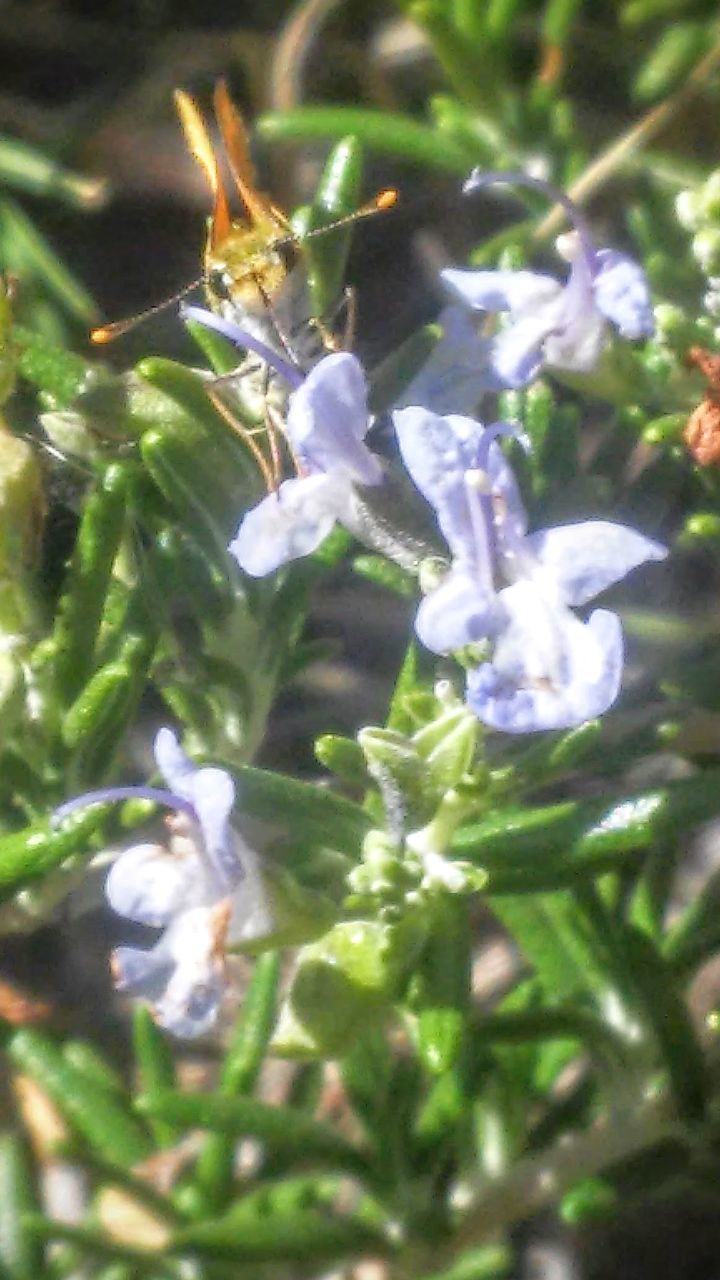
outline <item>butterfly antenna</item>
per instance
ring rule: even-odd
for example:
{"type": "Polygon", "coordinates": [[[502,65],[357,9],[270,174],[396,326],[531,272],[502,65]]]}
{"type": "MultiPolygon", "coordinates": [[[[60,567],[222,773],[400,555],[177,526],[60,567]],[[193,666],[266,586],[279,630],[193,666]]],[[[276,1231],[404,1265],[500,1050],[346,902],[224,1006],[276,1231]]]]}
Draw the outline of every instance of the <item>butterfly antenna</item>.
{"type": "Polygon", "coordinates": [[[129,332],[151,317],[158,314],[181,300],[190,292],[204,283],[205,276],[200,276],[171,296],[159,303],[133,316],[91,329],[90,340],[96,345],[104,345],[129,332]]]}
{"type": "Polygon", "coordinates": [[[307,239],[318,237],[356,222],[390,210],[398,203],[399,193],[396,188],[388,188],[379,192],[375,197],[352,212],[342,217],[314,228],[294,237],[288,237],[287,241],[283,239],[274,242],[274,247],[281,247],[286,244],[301,243],[307,239]]]}

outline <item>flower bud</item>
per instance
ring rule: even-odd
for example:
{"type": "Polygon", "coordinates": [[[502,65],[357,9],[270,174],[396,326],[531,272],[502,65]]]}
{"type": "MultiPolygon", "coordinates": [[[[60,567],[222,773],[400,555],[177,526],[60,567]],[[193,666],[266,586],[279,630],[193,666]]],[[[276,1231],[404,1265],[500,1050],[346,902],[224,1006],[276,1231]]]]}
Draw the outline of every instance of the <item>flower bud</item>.
{"type": "Polygon", "coordinates": [[[692,241],[692,252],[704,274],[709,275],[718,275],[720,271],[720,227],[712,226],[706,226],[697,232],[692,241]]]}
{"type": "Polygon", "coordinates": [[[676,198],[675,205],[676,216],[681,225],[687,230],[696,231],[701,224],[702,218],[699,193],[695,190],[685,190],[680,192],[676,198]]]}
{"type": "Polygon", "coordinates": [[[422,822],[432,811],[438,799],[435,789],[432,785],[428,769],[412,740],[393,730],[372,727],[361,730],[358,736],[358,741],[367,761],[369,771],[378,783],[388,812],[409,814],[413,823],[422,822]]]}
{"type": "Polygon", "coordinates": [[[707,222],[720,220],[720,170],[714,170],[699,189],[697,193],[697,205],[702,221],[707,222]]]}
{"type": "Polygon", "coordinates": [[[470,769],[475,752],[479,727],[479,722],[466,706],[460,704],[444,712],[414,736],[413,741],[426,762],[433,784],[443,791],[455,786],[470,769]]]}

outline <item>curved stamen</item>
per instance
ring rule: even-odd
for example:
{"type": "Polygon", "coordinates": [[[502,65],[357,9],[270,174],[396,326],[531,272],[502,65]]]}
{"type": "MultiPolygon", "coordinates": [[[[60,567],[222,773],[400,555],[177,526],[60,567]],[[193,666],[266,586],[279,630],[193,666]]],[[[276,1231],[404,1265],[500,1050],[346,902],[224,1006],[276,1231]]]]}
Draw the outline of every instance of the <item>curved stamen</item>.
{"type": "Polygon", "coordinates": [[[475,546],[475,567],[481,588],[491,596],[494,591],[494,580],[495,544],[489,476],[485,470],[474,468],[465,472],[464,481],[475,546]]]}
{"type": "MultiPolygon", "coordinates": [[[[515,425],[500,421],[486,427],[482,434],[476,454],[476,467],[465,474],[465,481],[476,544],[479,551],[478,565],[483,585],[489,591],[494,591],[494,570],[500,557],[498,542],[498,522],[503,523],[496,510],[489,474],[490,449],[501,437],[516,439],[527,452],[531,447],[527,436],[515,425]]],[[[516,542],[512,534],[512,529],[503,527],[503,539],[507,542],[516,542]]],[[[519,552],[519,544],[512,549],[519,552]]]]}
{"type": "Polygon", "coordinates": [[[295,391],[304,381],[304,375],[301,370],[251,333],[231,321],[227,320],[204,308],[182,303],[179,310],[182,319],[193,321],[207,328],[215,330],[235,345],[253,351],[262,361],[270,366],[287,381],[295,391]]]}
{"type": "Polygon", "coordinates": [[[472,194],[486,186],[495,185],[509,185],[524,186],[541,193],[563,208],[578,235],[582,248],[592,272],[595,270],[596,248],[589,224],[582,210],[563,192],[550,183],[522,172],[484,171],[476,167],[465,182],[462,189],[464,194],[472,194]]]}
{"type": "Polygon", "coordinates": [[[531,445],[528,437],[519,427],[507,422],[499,421],[486,427],[482,434],[477,452],[477,467],[483,470],[487,470],[489,459],[489,452],[492,444],[501,438],[509,438],[517,440],[526,453],[531,452],[531,445]]]}
{"type": "Polygon", "coordinates": [[[52,826],[60,825],[72,812],[96,804],[135,799],[145,799],[173,810],[182,811],[197,822],[197,814],[192,804],[186,799],[168,790],[140,785],[129,785],[100,789],[82,794],[64,803],[55,810],[52,816],[52,826]]]}

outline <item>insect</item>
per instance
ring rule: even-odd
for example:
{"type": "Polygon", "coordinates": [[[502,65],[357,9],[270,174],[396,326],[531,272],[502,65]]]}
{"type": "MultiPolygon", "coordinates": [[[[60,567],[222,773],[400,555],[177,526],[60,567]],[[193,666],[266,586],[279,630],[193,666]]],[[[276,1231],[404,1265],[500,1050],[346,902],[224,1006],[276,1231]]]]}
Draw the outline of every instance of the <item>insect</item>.
{"type": "Polygon", "coordinates": [[[134,317],[96,328],[90,338],[101,345],[123,334],[150,315],[175,302],[202,282],[211,308],[225,319],[238,324],[268,345],[292,355],[302,367],[312,364],[333,341],[320,318],[312,316],[302,250],[304,240],[392,207],[398,196],[393,189],[384,191],[352,213],[299,237],[284,212],[257,188],[246,127],[232,101],[225,82],[220,79],[214,90],[214,111],[228,165],[241,206],[240,216],[233,216],[218,156],[201,113],[194,99],[183,90],[176,90],[175,101],[189,150],[205,175],[213,202],[205,245],[202,277],[166,301],[134,317]]]}
{"type": "Polygon", "coordinates": [[[257,189],[245,125],[230,98],[225,82],[220,80],[214,91],[214,110],[228,163],[243,209],[241,218],[231,218],[229,199],[222,182],[218,160],[195,101],[183,91],[176,91],[175,100],[188,147],[206,176],[213,201],[204,256],[205,285],[209,303],[223,318],[236,322],[241,318],[244,328],[272,346],[306,328],[310,320],[308,297],[293,230],[284,213],[257,189]]]}

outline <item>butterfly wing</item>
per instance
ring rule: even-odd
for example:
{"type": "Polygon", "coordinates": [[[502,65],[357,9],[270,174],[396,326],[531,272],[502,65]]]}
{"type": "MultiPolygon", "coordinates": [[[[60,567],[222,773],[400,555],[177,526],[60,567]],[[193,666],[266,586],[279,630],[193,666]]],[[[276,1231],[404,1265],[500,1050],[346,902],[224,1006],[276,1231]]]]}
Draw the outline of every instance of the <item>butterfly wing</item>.
{"type": "Polygon", "coordinates": [[[180,120],[189,150],[205,174],[213,199],[213,209],[210,227],[209,245],[213,250],[226,239],[231,230],[231,220],[227,196],[223,186],[212,144],[200,112],[194,100],[182,90],[176,90],[174,97],[180,120]]]}
{"type": "Polygon", "coordinates": [[[250,222],[258,229],[272,223],[279,234],[292,234],[292,228],[282,211],[257,189],[255,172],[251,157],[246,126],[230,97],[225,80],[218,80],[214,93],[214,109],[232,174],[250,222]]]}

